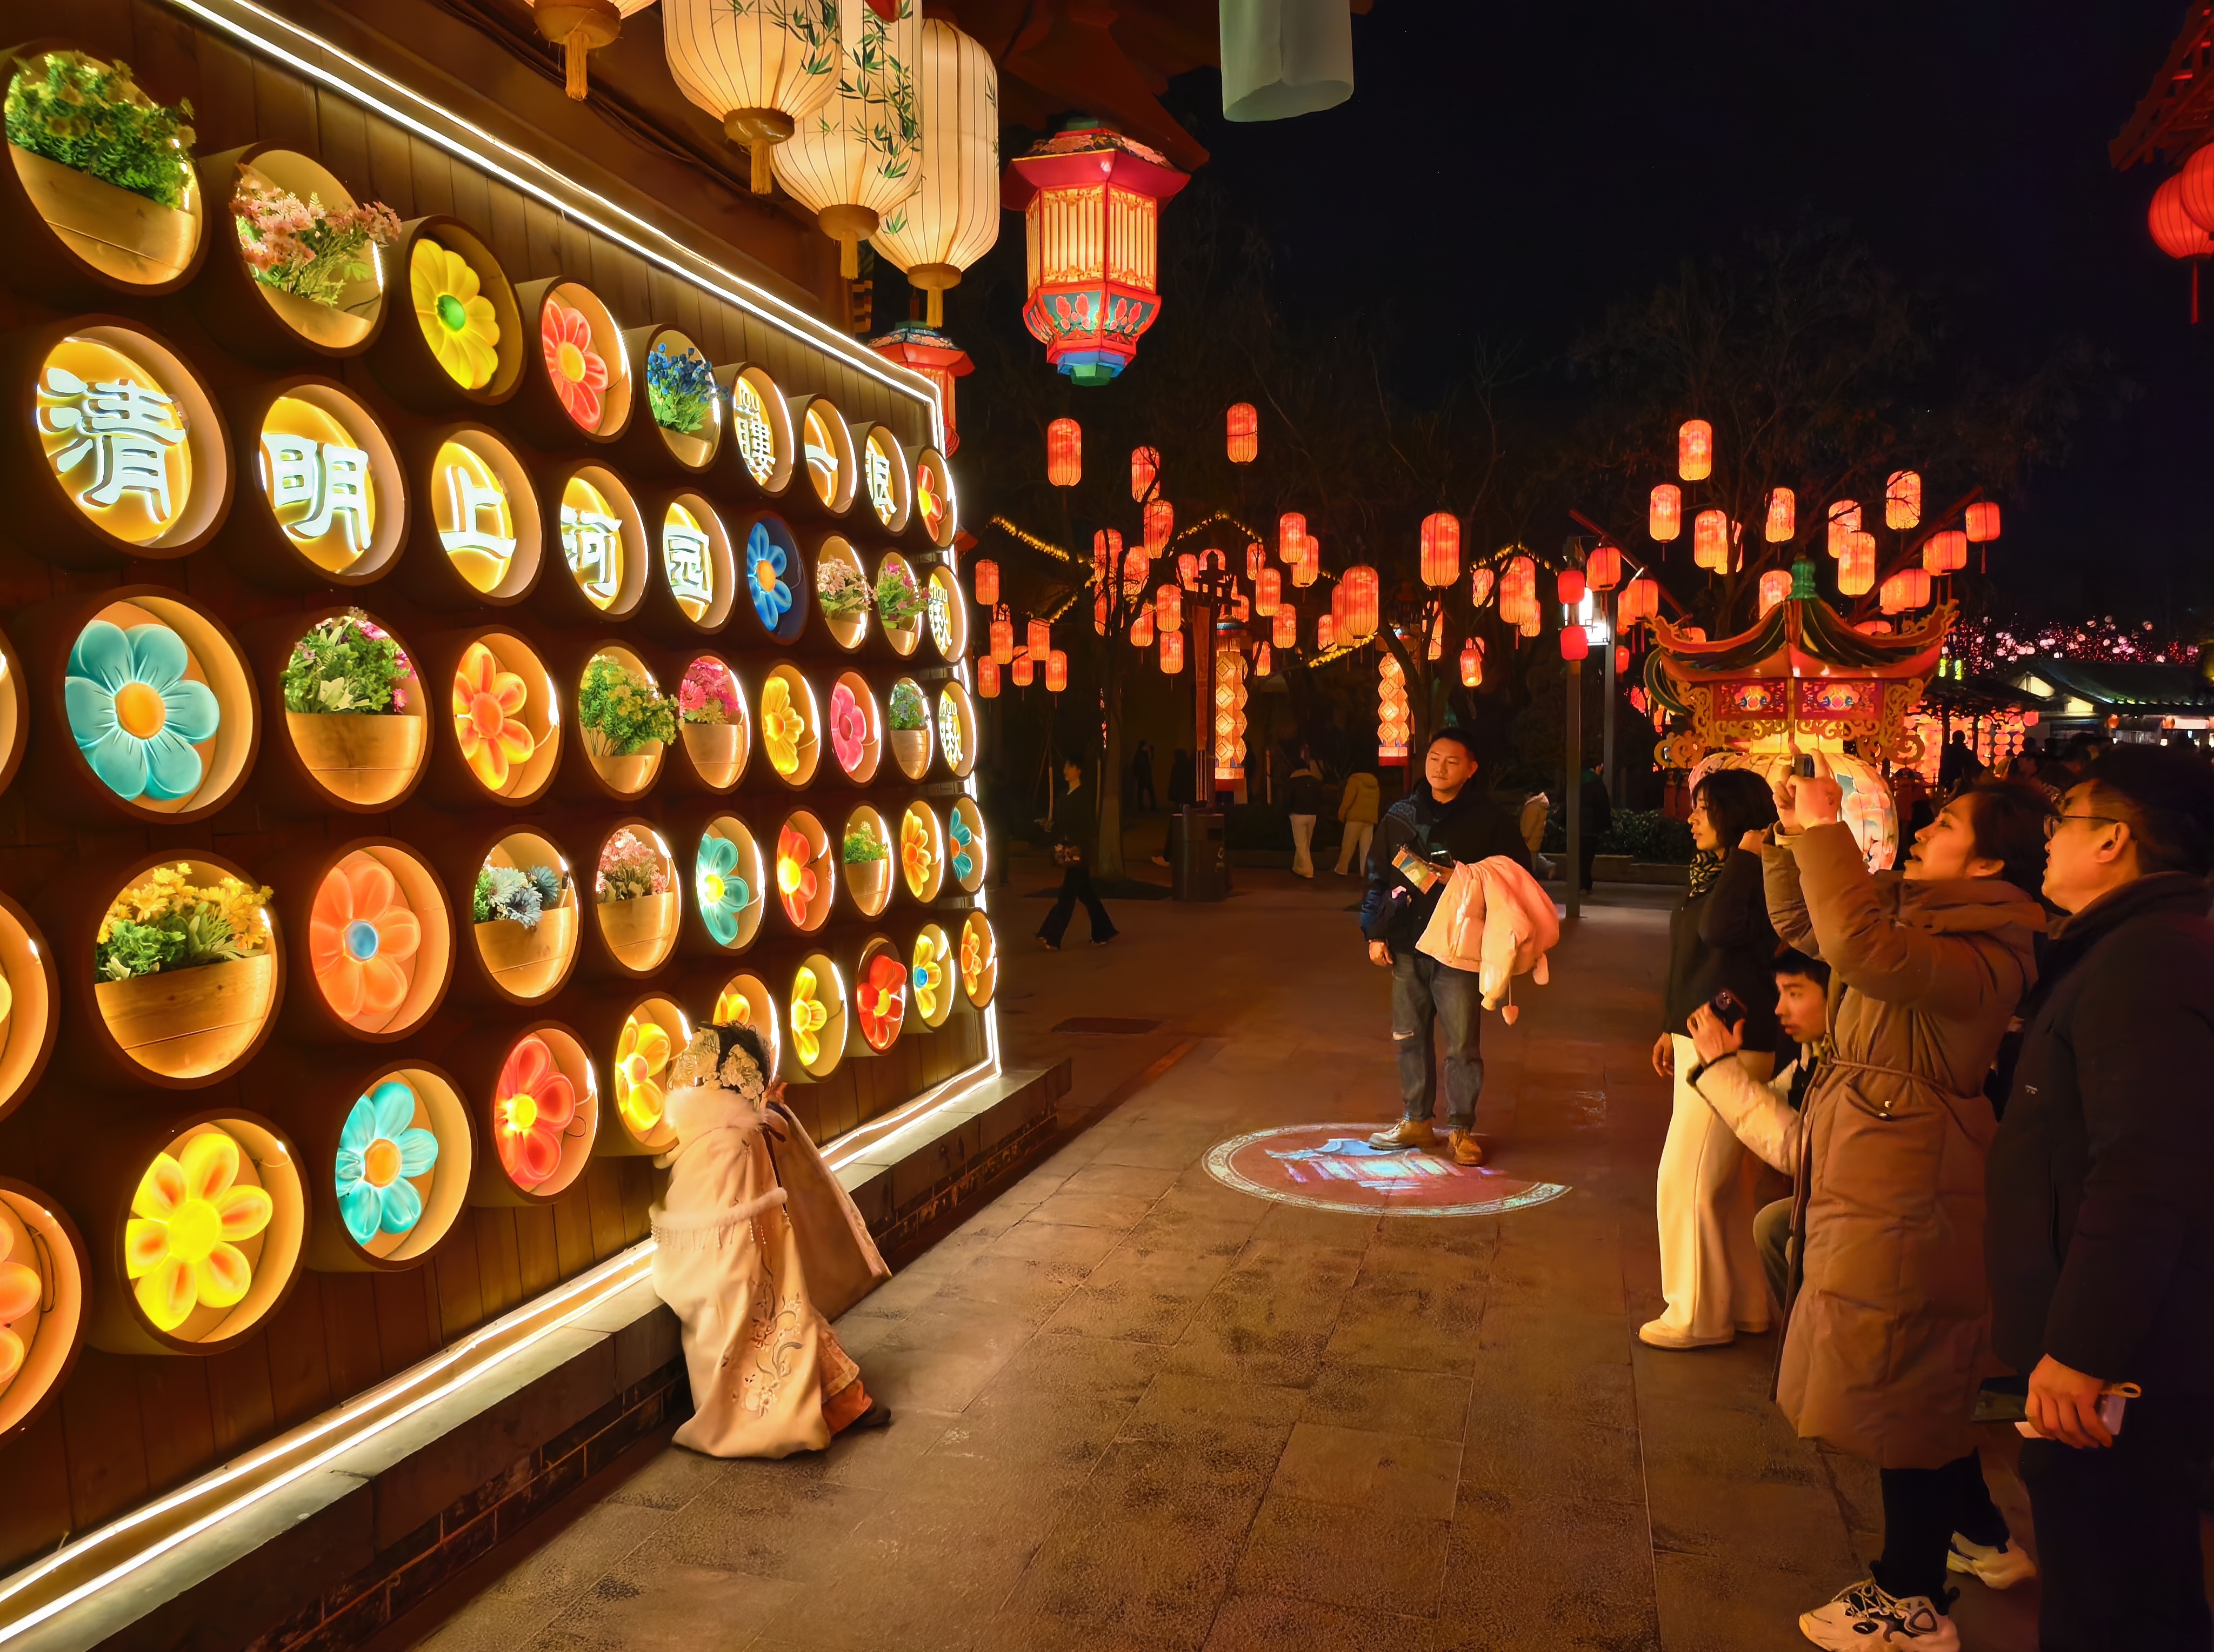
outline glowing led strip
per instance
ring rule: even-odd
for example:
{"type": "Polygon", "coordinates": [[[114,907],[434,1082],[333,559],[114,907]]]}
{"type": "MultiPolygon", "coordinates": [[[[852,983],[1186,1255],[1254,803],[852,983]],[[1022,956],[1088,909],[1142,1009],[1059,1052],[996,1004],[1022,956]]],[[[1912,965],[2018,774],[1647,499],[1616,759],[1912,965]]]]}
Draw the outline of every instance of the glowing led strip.
{"type": "Polygon", "coordinates": [[[929,410],[933,448],[944,448],[943,415],[936,390],[919,374],[891,363],[800,308],[693,251],[638,214],[567,178],[541,160],[492,135],[418,90],[362,61],[325,39],[248,0],[166,0],[170,6],[228,34],[416,134],[682,278],[842,360],[895,391],[925,404],[929,410]],[[454,131],[404,112],[372,88],[380,88],[415,105],[454,131]],[[344,66],[344,74],[287,48],[286,38],[344,66]]]}

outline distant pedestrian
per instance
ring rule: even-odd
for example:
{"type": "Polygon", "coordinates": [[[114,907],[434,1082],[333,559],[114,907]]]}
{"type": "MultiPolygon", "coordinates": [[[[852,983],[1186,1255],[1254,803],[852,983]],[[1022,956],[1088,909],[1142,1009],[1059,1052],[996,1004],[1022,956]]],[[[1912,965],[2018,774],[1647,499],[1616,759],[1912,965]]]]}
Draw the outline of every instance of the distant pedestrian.
{"type": "Polygon", "coordinates": [[[1131,808],[1135,809],[1158,810],[1159,807],[1154,777],[1154,753],[1148,741],[1140,740],[1130,759],[1128,785],[1131,808]]]}
{"type": "Polygon", "coordinates": [[[1949,797],[1965,785],[1971,783],[1985,772],[1985,766],[1970,747],[1965,734],[1955,730],[1947,742],[1940,759],[1938,790],[1942,797],[1949,797]]]}
{"type": "Polygon", "coordinates": [[[1089,862],[1097,847],[1098,818],[1089,795],[1083,788],[1084,765],[1073,758],[1064,763],[1066,789],[1055,807],[1052,831],[1055,860],[1063,869],[1063,883],[1037,937],[1047,950],[1058,951],[1078,902],[1082,901],[1089,917],[1092,945],[1104,945],[1118,934],[1091,882],[1089,862]]]}
{"type": "Polygon", "coordinates": [[[1368,850],[1380,812],[1380,788],[1375,774],[1365,768],[1356,770],[1349,776],[1343,786],[1337,815],[1343,827],[1341,853],[1335,869],[1337,875],[1345,876],[1352,868],[1358,867],[1365,876],[1368,850]]]}
{"type": "Polygon", "coordinates": [[[1612,806],[1605,783],[1595,771],[1587,766],[1580,777],[1579,890],[1588,893],[1593,888],[1593,865],[1602,839],[1612,827],[1612,806]]]}
{"type": "Polygon", "coordinates": [[[1297,876],[1311,880],[1315,875],[1310,850],[1322,797],[1322,780],[1309,748],[1303,746],[1300,753],[1300,763],[1289,775],[1287,784],[1287,804],[1294,850],[1293,870],[1297,876]]]}

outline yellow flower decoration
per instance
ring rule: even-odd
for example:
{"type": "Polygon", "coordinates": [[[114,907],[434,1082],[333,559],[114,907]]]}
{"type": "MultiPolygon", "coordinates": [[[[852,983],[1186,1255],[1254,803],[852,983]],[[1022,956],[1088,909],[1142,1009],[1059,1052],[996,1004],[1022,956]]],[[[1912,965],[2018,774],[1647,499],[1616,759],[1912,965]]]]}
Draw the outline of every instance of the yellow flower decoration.
{"type": "Polygon", "coordinates": [[[262,1187],[234,1186],[242,1166],[237,1143],[217,1129],[193,1137],[177,1158],[163,1152],[150,1165],[134,1196],[125,1234],[126,1269],[137,1301],[149,1320],[163,1332],[174,1331],[200,1306],[227,1309],[242,1300],[252,1283],[252,1266],[236,1244],[262,1233],[272,1217],[274,1202],[262,1187]]]}
{"type": "Polygon", "coordinates": [[[803,966],[795,976],[791,1009],[791,1019],[794,1046],[804,1064],[813,1065],[822,1053],[820,1033],[829,1020],[829,1011],[819,997],[819,981],[813,969],[803,966]]]}
{"type": "Polygon", "coordinates": [[[913,997],[917,1014],[927,1023],[935,1023],[939,1015],[939,996],[946,985],[948,945],[943,936],[927,930],[916,938],[910,975],[913,997]]]}
{"type": "Polygon", "coordinates": [[[936,859],[931,830],[919,812],[911,808],[902,819],[901,835],[901,859],[905,877],[912,893],[921,899],[930,884],[936,859]]]}
{"type": "Polygon", "coordinates": [[[988,930],[973,923],[964,927],[961,941],[960,966],[964,989],[973,1002],[983,989],[983,977],[992,960],[992,946],[988,930]]]}
{"type": "Polygon", "coordinates": [[[662,1122],[665,1089],[660,1079],[664,1075],[672,1052],[669,1033],[656,1021],[641,1021],[634,1015],[627,1021],[619,1039],[614,1069],[616,1104],[626,1121],[640,1136],[649,1135],[662,1122]]]}
{"type": "Polygon", "coordinates": [[[734,986],[727,986],[718,996],[711,1018],[716,1024],[751,1027],[752,1005],[744,991],[734,986]]]}
{"type": "Polygon", "coordinates": [[[426,343],[443,369],[465,389],[479,389],[490,381],[497,369],[499,329],[493,304],[481,295],[480,277],[462,257],[427,239],[419,239],[411,256],[411,291],[417,320],[426,343]]]}
{"type": "Polygon", "coordinates": [[[778,774],[790,777],[799,766],[798,747],[807,733],[805,716],[793,704],[790,686],[786,679],[772,676],[763,687],[760,710],[760,724],[764,747],[778,774]]]}
{"type": "Polygon", "coordinates": [[[124,890],[115,898],[97,930],[96,942],[104,945],[119,921],[149,924],[172,915],[189,916],[201,910],[212,911],[228,924],[238,952],[248,955],[265,949],[270,936],[263,911],[273,892],[267,887],[251,887],[226,874],[213,885],[201,887],[190,883],[190,863],[180,862],[172,866],[156,867],[144,883],[124,890]]]}

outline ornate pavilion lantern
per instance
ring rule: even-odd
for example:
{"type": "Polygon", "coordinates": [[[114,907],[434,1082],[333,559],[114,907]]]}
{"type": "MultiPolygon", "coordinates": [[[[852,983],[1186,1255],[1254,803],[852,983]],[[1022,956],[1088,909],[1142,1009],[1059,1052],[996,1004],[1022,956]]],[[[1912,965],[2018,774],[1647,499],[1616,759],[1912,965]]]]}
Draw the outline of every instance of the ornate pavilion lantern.
{"type": "Polygon", "coordinates": [[[920,126],[920,183],[912,195],[883,216],[871,241],[875,248],[904,273],[910,285],[927,292],[927,325],[943,326],[943,294],[997,241],[1000,222],[997,70],[983,46],[947,21],[930,17],[923,22],[914,83],[920,126]]]}
{"type": "Polygon", "coordinates": [[[1023,315],[1031,332],[1047,345],[1049,363],[1079,384],[1103,385],[1119,375],[1135,356],[1138,340],[1159,314],[1157,247],[1159,210],[1189,180],[1159,153],[1095,122],[1058,132],[1012,159],[1001,192],[1004,205],[1024,212],[1029,294],[1023,315]]]}
{"type": "Polygon", "coordinates": [[[722,123],[726,137],[751,151],[751,190],[764,196],[771,192],[773,150],[792,135],[799,120],[813,114],[836,88],[841,52],[836,27],[821,6],[752,6],[742,11],[726,0],[664,0],[663,38],[672,78],[686,98],[722,123]]]}
{"type": "MultiPolygon", "coordinates": [[[[951,456],[959,447],[955,405],[955,380],[974,371],[973,360],[948,335],[920,324],[908,323],[868,341],[868,346],[888,360],[914,371],[930,381],[938,393],[945,429],[944,453],[951,456]]],[[[933,304],[939,295],[933,291],[933,304]]]]}

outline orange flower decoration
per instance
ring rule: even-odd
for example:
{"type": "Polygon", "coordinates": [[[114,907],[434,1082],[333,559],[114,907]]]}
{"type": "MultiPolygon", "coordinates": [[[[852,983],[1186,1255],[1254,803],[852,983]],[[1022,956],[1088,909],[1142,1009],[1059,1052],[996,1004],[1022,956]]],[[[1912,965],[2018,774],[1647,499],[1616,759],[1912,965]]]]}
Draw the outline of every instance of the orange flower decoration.
{"type": "Polygon", "coordinates": [[[311,961],[317,982],[334,1012],[350,1024],[370,1032],[382,1031],[404,1000],[412,983],[413,961],[422,939],[419,919],[406,902],[389,869],[367,855],[356,854],[328,873],[316,893],[310,921],[311,961]]]}
{"type": "Polygon", "coordinates": [[[493,1111],[500,1161],[513,1182],[526,1191],[535,1189],[551,1178],[560,1167],[562,1137],[577,1117],[577,1107],[572,1083],[559,1069],[550,1049],[541,1039],[530,1035],[513,1048],[500,1074],[493,1111]]]}
{"type": "Polygon", "coordinates": [[[896,954],[884,950],[875,954],[855,988],[855,1001],[864,1037],[873,1050],[885,1050],[896,1040],[901,1029],[906,1002],[908,972],[896,954]]]}
{"type": "Polygon", "coordinates": [[[21,1370],[28,1353],[21,1335],[11,1327],[38,1312],[42,1295],[41,1277],[33,1268],[7,1259],[14,1245],[12,1228],[0,1224],[0,1389],[4,1389],[21,1370]]]}
{"type": "Polygon", "coordinates": [[[590,322],[581,311],[549,298],[541,314],[541,347],[548,379],[566,411],[584,430],[596,433],[602,422],[604,393],[610,379],[605,360],[593,350],[590,322]]]}
{"type": "Polygon", "coordinates": [[[911,808],[902,819],[900,845],[902,870],[911,891],[917,898],[923,898],[930,887],[937,858],[929,824],[920,812],[911,808]]]}
{"type": "Polygon", "coordinates": [[[502,669],[497,657],[485,643],[471,643],[456,672],[452,692],[452,708],[459,750],[478,778],[490,789],[498,792],[508,784],[512,765],[528,761],[535,751],[535,738],[517,716],[528,698],[528,687],[521,675],[502,669]]]}
{"type": "Polygon", "coordinates": [[[992,943],[989,931],[980,925],[972,923],[964,926],[960,945],[960,969],[964,990],[973,1003],[983,991],[985,973],[992,963],[992,943]]]}
{"type": "Polygon", "coordinates": [[[818,890],[818,878],[812,867],[813,850],[805,837],[788,825],[782,829],[780,838],[776,870],[777,886],[789,918],[797,926],[804,927],[808,911],[818,890]]]}

